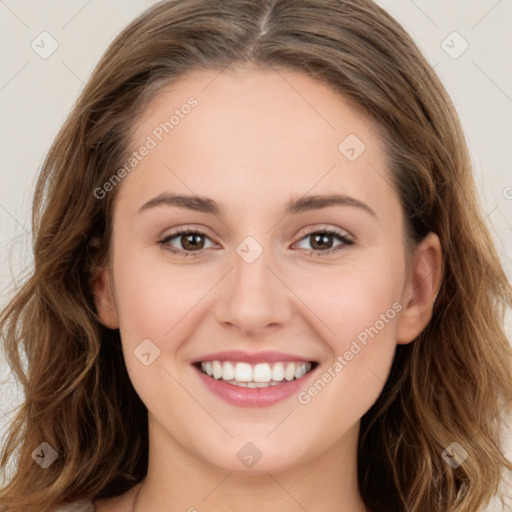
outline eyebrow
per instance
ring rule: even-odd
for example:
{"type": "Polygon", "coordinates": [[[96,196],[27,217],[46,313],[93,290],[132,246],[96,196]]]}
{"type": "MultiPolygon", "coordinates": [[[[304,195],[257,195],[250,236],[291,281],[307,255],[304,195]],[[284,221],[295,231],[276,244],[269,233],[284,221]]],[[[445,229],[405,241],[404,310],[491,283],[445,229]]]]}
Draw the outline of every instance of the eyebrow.
{"type": "MultiPolygon", "coordinates": [[[[294,215],[308,211],[316,210],[326,208],[332,206],[347,206],[359,208],[376,218],[376,213],[365,203],[353,197],[342,194],[328,194],[326,195],[312,195],[290,200],[287,204],[284,211],[283,216],[290,215],[294,215]]],[[[214,215],[224,217],[223,209],[211,198],[193,195],[180,195],[168,193],[162,193],[142,205],[137,211],[139,213],[160,206],[171,206],[214,215]]]]}

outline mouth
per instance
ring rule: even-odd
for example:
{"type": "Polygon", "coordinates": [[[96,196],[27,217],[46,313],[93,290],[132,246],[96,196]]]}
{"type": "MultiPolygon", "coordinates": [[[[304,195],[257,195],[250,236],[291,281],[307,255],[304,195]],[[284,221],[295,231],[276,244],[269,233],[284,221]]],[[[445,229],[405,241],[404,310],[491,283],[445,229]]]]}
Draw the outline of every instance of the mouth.
{"type": "Polygon", "coordinates": [[[275,386],[282,386],[293,381],[300,379],[315,369],[319,364],[314,361],[276,361],[262,362],[255,364],[242,361],[214,360],[198,361],[193,364],[201,373],[210,378],[230,385],[245,388],[267,388],[275,386]]]}

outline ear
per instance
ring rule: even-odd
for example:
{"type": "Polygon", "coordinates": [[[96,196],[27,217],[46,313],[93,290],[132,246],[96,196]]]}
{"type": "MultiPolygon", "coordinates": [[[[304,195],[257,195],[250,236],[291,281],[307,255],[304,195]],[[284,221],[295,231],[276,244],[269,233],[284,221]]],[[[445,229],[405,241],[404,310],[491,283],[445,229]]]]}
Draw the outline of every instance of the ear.
{"type": "Polygon", "coordinates": [[[405,286],[403,297],[403,308],[398,322],[397,343],[406,344],[414,340],[425,329],[432,317],[433,306],[441,284],[443,259],[441,246],[438,236],[431,232],[418,244],[413,257],[412,267],[405,286]]]}
{"type": "Polygon", "coordinates": [[[98,270],[93,278],[92,287],[94,295],[94,298],[99,318],[102,324],[111,329],[115,329],[119,328],[119,322],[116,303],[115,302],[114,293],[111,284],[111,279],[109,269],[105,267],[98,270]]]}

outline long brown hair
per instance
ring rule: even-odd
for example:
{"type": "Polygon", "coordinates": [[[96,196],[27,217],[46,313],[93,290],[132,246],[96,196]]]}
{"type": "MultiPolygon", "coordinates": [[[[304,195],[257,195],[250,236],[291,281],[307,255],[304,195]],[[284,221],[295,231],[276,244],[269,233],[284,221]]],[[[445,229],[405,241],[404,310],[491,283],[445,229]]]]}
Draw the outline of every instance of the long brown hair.
{"type": "Polygon", "coordinates": [[[301,71],[326,83],[374,119],[386,145],[392,182],[399,196],[407,226],[407,241],[412,247],[430,231],[439,235],[444,253],[444,274],[430,324],[412,344],[398,345],[391,373],[379,398],[362,419],[358,450],[358,475],[361,494],[369,509],[381,512],[476,512],[497,495],[505,468],[511,470],[512,464],[503,454],[502,431],[512,403],[511,350],[503,329],[505,307],[512,302],[512,292],[479,207],[467,147],[457,114],[440,81],[405,30],[381,8],[369,0],[170,0],[156,4],[123,30],[104,54],[48,153],[37,182],[33,206],[34,269],[1,314],[0,322],[6,356],[26,396],[10,427],[0,462],[4,470],[15,459],[15,470],[0,493],[0,511],[48,511],[60,503],[82,498],[97,499],[121,494],[142,480],[148,468],[147,411],[131,384],[123,359],[119,331],[106,328],[99,321],[90,284],[98,268],[108,263],[115,189],[100,200],[94,194],[126,160],[132,132],[146,104],[165,84],[196,68],[223,70],[228,65],[246,64],[301,71]],[[44,471],[30,455],[44,441],[57,451],[58,458],[44,471]],[[449,466],[441,453],[456,441],[470,456],[457,468],[449,466]]]}

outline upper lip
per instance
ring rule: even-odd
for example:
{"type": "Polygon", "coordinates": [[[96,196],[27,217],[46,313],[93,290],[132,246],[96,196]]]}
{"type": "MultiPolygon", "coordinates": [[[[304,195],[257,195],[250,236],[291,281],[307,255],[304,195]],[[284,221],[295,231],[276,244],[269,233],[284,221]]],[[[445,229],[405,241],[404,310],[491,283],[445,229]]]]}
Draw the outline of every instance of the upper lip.
{"type": "Polygon", "coordinates": [[[212,353],[192,360],[192,364],[209,361],[226,361],[245,362],[251,364],[255,364],[267,362],[316,362],[310,358],[273,351],[247,352],[236,350],[229,350],[212,353]]]}

